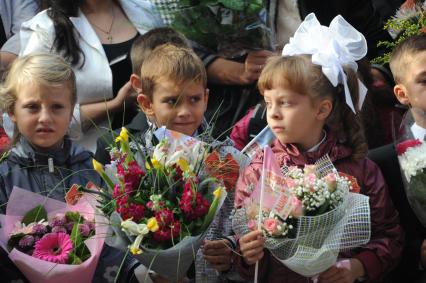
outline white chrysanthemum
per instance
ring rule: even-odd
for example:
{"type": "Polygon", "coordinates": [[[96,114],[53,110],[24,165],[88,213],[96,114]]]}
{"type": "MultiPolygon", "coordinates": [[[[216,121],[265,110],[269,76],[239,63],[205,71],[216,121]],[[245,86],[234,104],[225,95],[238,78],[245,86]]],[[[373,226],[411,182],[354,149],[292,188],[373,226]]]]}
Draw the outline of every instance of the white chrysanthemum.
{"type": "Polygon", "coordinates": [[[417,146],[408,148],[404,154],[398,156],[401,168],[402,169],[407,180],[409,182],[411,178],[421,172],[426,166],[426,144],[422,142],[422,144],[417,146]]]}

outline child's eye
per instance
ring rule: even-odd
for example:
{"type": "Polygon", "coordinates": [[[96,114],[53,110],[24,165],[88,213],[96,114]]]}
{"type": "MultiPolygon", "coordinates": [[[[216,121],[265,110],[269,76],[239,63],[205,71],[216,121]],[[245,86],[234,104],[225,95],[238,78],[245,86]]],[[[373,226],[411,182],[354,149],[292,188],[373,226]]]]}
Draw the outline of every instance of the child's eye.
{"type": "Polygon", "coordinates": [[[169,105],[170,106],[175,106],[177,103],[177,99],[173,98],[166,98],[168,99],[164,99],[162,102],[169,105]]]}
{"type": "Polygon", "coordinates": [[[190,100],[191,103],[196,103],[200,101],[202,99],[198,96],[193,96],[195,97],[191,97],[190,100]]]}
{"type": "Polygon", "coordinates": [[[63,109],[65,107],[61,104],[55,104],[51,106],[53,107],[52,108],[55,110],[63,109]]]}
{"type": "Polygon", "coordinates": [[[28,104],[23,106],[25,107],[23,108],[29,109],[31,111],[35,111],[39,109],[39,105],[35,104],[28,104]]]}
{"type": "Polygon", "coordinates": [[[283,106],[288,106],[292,104],[288,101],[284,100],[283,100],[281,102],[280,100],[280,105],[283,106]]]}
{"type": "Polygon", "coordinates": [[[271,102],[269,101],[265,101],[265,104],[268,109],[271,105],[271,102]]]}

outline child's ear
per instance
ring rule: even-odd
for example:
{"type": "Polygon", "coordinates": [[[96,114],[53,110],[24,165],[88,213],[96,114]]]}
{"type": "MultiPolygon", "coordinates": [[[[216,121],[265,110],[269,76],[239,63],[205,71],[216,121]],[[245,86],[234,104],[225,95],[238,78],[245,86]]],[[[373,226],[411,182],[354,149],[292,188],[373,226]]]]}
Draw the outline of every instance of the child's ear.
{"type": "Polygon", "coordinates": [[[410,101],[409,100],[405,86],[401,84],[396,84],[394,87],[394,93],[399,102],[404,105],[409,105],[410,101]]]}
{"type": "Polygon", "coordinates": [[[12,121],[12,122],[16,123],[16,118],[13,112],[11,111],[9,112],[8,113],[8,114],[10,118],[12,121]]]}
{"type": "Polygon", "coordinates": [[[133,89],[134,89],[137,94],[140,94],[142,92],[142,88],[141,81],[138,75],[132,74],[130,77],[130,81],[133,89]]]}
{"type": "Polygon", "coordinates": [[[326,120],[330,114],[332,110],[333,106],[332,101],[328,99],[323,99],[325,100],[320,101],[318,107],[317,118],[320,120],[326,120]]]}
{"type": "Polygon", "coordinates": [[[146,115],[150,116],[154,116],[154,111],[152,106],[152,102],[150,98],[142,93],[140,93],[137,97],[137,101],[140,108],[146,115]]]}

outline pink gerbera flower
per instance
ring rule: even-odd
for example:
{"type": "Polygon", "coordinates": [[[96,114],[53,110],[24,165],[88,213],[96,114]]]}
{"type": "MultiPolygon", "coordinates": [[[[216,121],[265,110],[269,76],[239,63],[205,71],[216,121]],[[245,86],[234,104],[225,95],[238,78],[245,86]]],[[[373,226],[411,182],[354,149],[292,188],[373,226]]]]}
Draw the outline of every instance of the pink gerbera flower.
{"type": "Polygon", "coordinates": [[[65,264],[68,260],[68,254],[73,250],[73,245],[69,235],[65,233],[50,233],[43,236],[40,240],[36,242],[34,251],[33,256],[42,260],[63,264],[65,264]]]}

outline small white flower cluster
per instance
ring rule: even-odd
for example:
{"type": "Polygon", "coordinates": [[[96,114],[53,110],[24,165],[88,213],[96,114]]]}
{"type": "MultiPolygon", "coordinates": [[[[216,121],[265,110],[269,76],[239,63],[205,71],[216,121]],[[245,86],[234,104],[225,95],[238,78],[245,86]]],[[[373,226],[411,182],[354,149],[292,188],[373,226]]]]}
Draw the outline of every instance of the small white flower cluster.
{"type": "Polygon", "coordinates": [[[301,200],[306,211],[314,211],[321,207],[330,197],[330,192],[329,192],[327,184],[322,180],[317,179],[313,184],[303,184],[295,189],[296,196],[301,200]]]}
{"type": "Polygon", "coordinates": [[[422,144],[417,146],[408,148],[403,154],[398,156],[399,162],[401,167],[408,182],[410,182],[411,177],[415,176],[423,171],[426,167],[426,143],[422,142],[422,144]]]}
{"type": "Polygon", "coordinates": [[[287,177],[291,178],[294,185],[289,187],[293,190],[296,197],[301,201],[306,212],[314,212],[325,205],[328,207],[325,211],[329,211],[333,209],[343,202],[346,194],[350,189],[350,182],[346,177],[342,177],[335,173],[330,173],[332,178],[326,179],[329,177],[320,178],[313,172],[311,167],[310,169],[305,171],[299,168],[290,168],[287,177]]]}
{"type": "Polygon", "coordinates": [[[336,180],[337,184],[337,186],[336,190],[331,193],[330,194],[329,203],[330,207],[330,211],[331,210],[335,208],[343,202],[348,192],[351,191],[351,184],[347,178],[345,177],[338,176],[336,180]]]}

